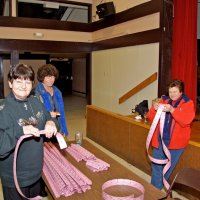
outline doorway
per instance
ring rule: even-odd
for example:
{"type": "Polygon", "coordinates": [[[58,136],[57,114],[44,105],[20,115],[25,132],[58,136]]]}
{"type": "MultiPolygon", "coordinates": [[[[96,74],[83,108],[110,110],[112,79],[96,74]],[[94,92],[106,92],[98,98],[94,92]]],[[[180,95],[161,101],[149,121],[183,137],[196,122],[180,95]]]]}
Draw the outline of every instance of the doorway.
{"type": "Polygon", "coordinates": [[[71,95],[72,93],[72,83],[73,79],[72,74],[72,61],[71,59],[67,60],[69,59],[65,60],[60,60],[62,61],[56,60],[51,60],[50,63],[51,64],[55,66],[59,72],[59,77],[55,82],[55,86],[57,86],[61,91],[63,95],[71,95]]]}

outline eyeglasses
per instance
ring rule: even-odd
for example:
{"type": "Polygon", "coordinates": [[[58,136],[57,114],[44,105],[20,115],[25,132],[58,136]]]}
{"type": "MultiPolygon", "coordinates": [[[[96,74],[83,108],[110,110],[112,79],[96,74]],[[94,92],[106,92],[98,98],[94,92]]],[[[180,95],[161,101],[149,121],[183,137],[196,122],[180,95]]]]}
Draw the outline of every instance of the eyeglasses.
{"type": "Polygon", "coordinates": [[[24,80],[16,79],[14,80],[17,85],[22,86],[24,84],[28,85],[26,86],[31,86],[32,85],[32,81],[28,80],[24,80]]]}

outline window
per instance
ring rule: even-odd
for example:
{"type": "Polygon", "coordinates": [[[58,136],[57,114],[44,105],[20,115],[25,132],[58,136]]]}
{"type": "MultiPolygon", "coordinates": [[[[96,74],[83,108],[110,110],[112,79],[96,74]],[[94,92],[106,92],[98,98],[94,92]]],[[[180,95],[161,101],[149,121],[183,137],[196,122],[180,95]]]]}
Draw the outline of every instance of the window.
{"type": "MultiPolygon", "coordinates": [[[[56,2],[32,0],[17,0],[16,2],[16,16],[19,17],[35,18],[46,19],[50,19],[62,21],[79,22],[84,23],[88,23],[89,19],[89,13],[88,15],[89,9],[89,5],[80,5],[56,2]]],[[[9,6],[10,8],[9,2],[12,2],[8,0],[2,1],[0,0],[0,16],[12,16],[10,15],[9,14],[9,6]]]]}

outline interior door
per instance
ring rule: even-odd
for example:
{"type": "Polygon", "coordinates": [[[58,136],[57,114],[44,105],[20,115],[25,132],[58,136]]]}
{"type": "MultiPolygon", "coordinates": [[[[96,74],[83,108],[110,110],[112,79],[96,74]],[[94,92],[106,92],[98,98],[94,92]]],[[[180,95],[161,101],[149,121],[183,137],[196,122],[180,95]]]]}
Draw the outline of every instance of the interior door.
{"type": "Polygon", "coordinates": [[[51,62],[50,63],[54,65],[58,70],[59,72],[59,76],[58,80],[55,81],[55,86],[57,86],[61,91],[63,95],[67,95],[72,94],[72,83],[73,79],[72,74],[72,62],[71,60],[63,61],[51,60],[51,62]]]}

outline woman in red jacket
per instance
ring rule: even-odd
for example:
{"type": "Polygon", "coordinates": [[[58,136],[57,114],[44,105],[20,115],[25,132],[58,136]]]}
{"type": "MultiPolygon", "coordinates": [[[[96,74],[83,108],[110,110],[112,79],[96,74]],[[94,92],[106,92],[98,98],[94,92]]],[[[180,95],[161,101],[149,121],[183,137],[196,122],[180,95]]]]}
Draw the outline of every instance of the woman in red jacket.
{"type": "MultiPolygon", "coordinates": [[[[148,112],[147,116],[152,122],[158,109],[159,104],[165,104],[164,111],[166,114],[163,131],[163,140],[165,144],[168,148],[170,152],[171,156],[171,166],[165,175],[165,179],[167,180],[172,172],[178,161],[185,148],[189,142],[191,129],[191,124],[195,115],[194,105],[193,101],[188,98],[184,93],[184,83],[180,80],[174,80],[168,85],[168,90],[169,96],[162,96],[160,102],[153,105],[148,112]]],[[[163,146],[162,148],[160,133],[159,128],[159,124],[158,124],[155,131],[152,139],[153,153],[153,157],[159,159],[166,159],[166,155],[163,151],[163,146]]],[[[151,182],[156,188],[163,189],[163,169],[164,165],[157,164],[152,162],[152,171],[151,182]]]]}

